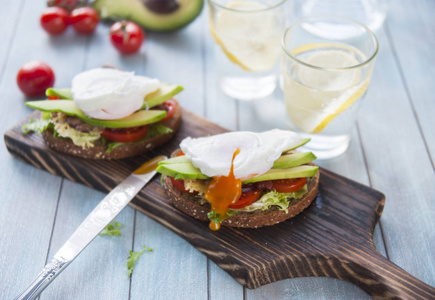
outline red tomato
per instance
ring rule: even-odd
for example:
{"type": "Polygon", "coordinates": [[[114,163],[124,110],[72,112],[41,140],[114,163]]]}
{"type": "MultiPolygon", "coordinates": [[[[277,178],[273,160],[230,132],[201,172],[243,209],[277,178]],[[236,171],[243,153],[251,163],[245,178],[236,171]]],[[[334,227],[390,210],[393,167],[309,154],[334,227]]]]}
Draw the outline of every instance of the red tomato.
{"type": "Polygon", "coordinates": [[[244,208],[245,207],[253,203],[259,199],[262,193],[262,191],[260,190],[249,190],[251,191],[243,192],[242,194],[237,202],[230,205],[229,204],[229,208],[234,209],[244,208]]]}
{"type": "Polygon", "coordinates": [[[50,96],[49,95],[48,100],[58,100],[62,98],[55,96],[54,96],[50,96]]]}
{"type": "Polygon", "coordinates": [[[179,150],[181,151],[176,155],[179,156],[184,156],[185,155],[183,151],[179,150]]]}
{"type": "Polygon", "coordinates": [[[90,7],[81,7],[75,9],[71,12],[70,21],[73,27],[78,33],[85,34],[89,34],[93,32],[98,24],[99,20],[98,14],[94,8],[90,7]]]}
{"type": "Polygon", "coordinates": [[[55,77],[54,73],[50,67],[46,64],[42,62],[37,61],[33,61],[25,64],[21,67],[17,74],[16,80],[19,88],[26,95],[31,97],[36,96],[40,96],[45,94],[46,89],[53,86],[55,81],[55,77]]]}
{"type": "Polygon", "coordinates": [[[58,7],[49,7],[45,9],[40,18],[40,23],[44,30],[50,34],[55,35],[62,33],[66,30],[69,21],[68,12],[64,8],[58,7]]]}
{"type": "Polygon", "coordinates": [[[164,106],[167,113],[166,117],[159,121],[162,122],[163,122],[168,120],[172,118],[175,113],[175,112],[177,108],[178,104],[174,99],[170,99],[163,103],[164,106]]]}
{"type": "Polygon", "coordinates": [[[170,179],[175,188],[176,188],[180,191],[184,193],[191,193],[185,189],[184,186],[184,180],[180,179],[179,181],[179,179],[175,179],[172,177],[170,177],[170,179]]]}
{"type": "Polygon", "coordinates": [[[273,187],[277,192],[282,193],[287,193],[294,192],[300,189],[305,185],[307,181],[306,177],[302,178],[288,179],[273,180],[273,187]]]}
{"type": "Polygon", "coordinates": [[[129,128],[121,128],[117,129],[105,128],[102,134],[103,137],[108,140],[111,141],[123,143],[134,142],[139,140],[145,136],[148,131],[148,126],[144,125],[146,126],[133,127],[129,128]]]}
{"type": "Polygon", "coordinates": [[[120,53],[125,54],[132,54],[137,52],[140,48],[144,39],[144,34],[141,28],[136,24],[130,21],[118,21],[111,26],[110,31],[110,39],[112,44],[120,53]]]}

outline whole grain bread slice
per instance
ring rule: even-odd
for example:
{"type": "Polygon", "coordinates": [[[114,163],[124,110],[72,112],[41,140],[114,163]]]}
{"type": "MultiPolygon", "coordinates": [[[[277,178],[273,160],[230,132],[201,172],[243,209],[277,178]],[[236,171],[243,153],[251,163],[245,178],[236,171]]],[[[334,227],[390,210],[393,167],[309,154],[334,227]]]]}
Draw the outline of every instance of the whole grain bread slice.
{"type": "MultiPolygon", "coordinates": [[[[241,212],[224,220],[220,225],[231,227],[254,228],[265,226],[270,226],[286,220],[295,216],[309,206],[316,197],[318,190],[320,173],[319,172],[313,177],[308,179],[307,184],[308,192],[300,199],[292,199],[289,204],[288,211],[279,210],[275,207],[265,211],[259,210],[251,212],[241,212]]],[[[194,195],[183,193],[172,185],[170,177],[164,175],[163,180],[164,187],[167,193],[169,202],[178,209],[186,214],[202,221],[210,221],[207,216],[207,214],[210,210],[210,205],[207,201],[205,204],[201,204],[201,197],[194,195]]],[[[178,154],[178,149],[174,154],[178,154]]]]}
{"type": "Polygon", "coordinates": [[[47,145],[54,150],[76,156],[88,159],[120,159],[134,156],[142,154],[164,143],[172,138],[179,128],[181,123],[181,108],[177,101],[177,107],[174,116],[170,119],[160,124],[172,129],[172,132],[143,140],[144,141],[118,146],[111,151],[107,152],[108,147],[107,146],[97,142],[94,147],[84,149],[80,146],[75,145],[71,140],[64,138],[55,138],[52,131],[46,129],[42,134],[42,135],[47,145]]]}

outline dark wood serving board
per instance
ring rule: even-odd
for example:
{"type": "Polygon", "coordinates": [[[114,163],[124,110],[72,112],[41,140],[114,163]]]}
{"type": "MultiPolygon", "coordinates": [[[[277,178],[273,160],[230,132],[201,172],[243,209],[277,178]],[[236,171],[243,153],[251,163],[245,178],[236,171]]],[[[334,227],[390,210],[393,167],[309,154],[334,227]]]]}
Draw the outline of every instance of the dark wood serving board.
{"type": "MultiPolygon", "coordinates": [[[[294,218],[273,226],[254,229],[223,228],[216,232],[209,230],[207,222],[201,222],[182,213],[169,204],[158,176],[140,192],[131,203],[133,207],[175,232],[212,260],[243,285],[252,289],[271,282],[288,278],[315,276],[327,276],[349,281],[359,286],[376,299],[435,299],[435,289],[412,276],[382,256],[375,248],[373,242],[373,230],[379,220],[384,206],[385,198],[382,193],[321,168],[319,192],[315,201],[304,211],[294,218]]],[[[107,193],[145,161],[155,156],[163,154],[168,155],[177,148],[181,140],[187,136],[197,137],[225,132],[226,130],[185,110],[184,109],[182,126],[173,140],[143,156],[115,161],[85,160],[53,151],[46,147],[41,137],[35,134],[24,135],[20,133],[21,123],[5,132],[4,136],[6,145],[11,154],[19,159],[36,167],[107,193]]]]}

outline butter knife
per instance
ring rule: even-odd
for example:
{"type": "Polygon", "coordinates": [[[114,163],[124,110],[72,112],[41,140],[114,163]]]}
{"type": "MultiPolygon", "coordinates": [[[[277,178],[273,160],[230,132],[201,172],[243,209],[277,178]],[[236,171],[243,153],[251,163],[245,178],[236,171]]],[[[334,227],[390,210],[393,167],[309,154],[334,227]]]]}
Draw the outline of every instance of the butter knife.
{"type": "Polygon", "coordinates": [[[153,177],[156,173],[155,169],[160,161],[168,158],[164,156],[159,156],[145,163],[131,174],[107,195],[87,217],[68,240],[54,256],[52,260],[47,264],[37,277],[15,300],[27,300],[36,299],[43,290],[71,263],[92,240],[109,224],[136,195],[153,177]]]}

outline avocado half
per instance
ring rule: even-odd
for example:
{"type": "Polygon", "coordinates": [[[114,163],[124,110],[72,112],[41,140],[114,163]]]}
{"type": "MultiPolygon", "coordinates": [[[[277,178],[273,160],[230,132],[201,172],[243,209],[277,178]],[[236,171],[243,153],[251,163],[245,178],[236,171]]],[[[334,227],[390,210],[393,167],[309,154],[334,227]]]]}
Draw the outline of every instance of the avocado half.
{"type": "Polygon", "coordinates": [[[172,31],[184,27],[194,20],[200,13],[204,5],[204,0],[95,0],[93,4],[94,8],[98,11],[102,19],[114,19],[112,20],[128,19],[147,29],[157,31],[172,31]]]}

